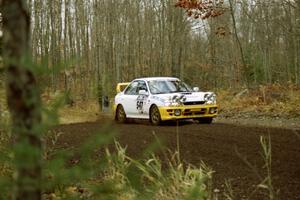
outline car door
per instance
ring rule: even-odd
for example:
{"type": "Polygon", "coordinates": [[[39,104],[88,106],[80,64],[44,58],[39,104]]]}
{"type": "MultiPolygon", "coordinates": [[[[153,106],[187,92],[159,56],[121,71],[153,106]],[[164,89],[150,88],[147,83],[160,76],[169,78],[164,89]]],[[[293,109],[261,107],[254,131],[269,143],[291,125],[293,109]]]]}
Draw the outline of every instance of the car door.
{"type": "Polygon", "coordinates": [[[122,103],[127,117],[134,117],[135,114],[136,116],[137,110],[137,106],[136,108],[138,93],[138,86],[139,82],[137,81],[133,81],[133,82],[129,84],[129,85],[124,92],[124,95],[122,101],[124,103],[122,103]]]}
{"type": "Polygon", "coordinates": [[[148,116],[148,108],[149,106],[147,105],[148,103],[149,94],[147,84],[146,86],[146,82],[141,80],[140,82],[139,80],[137,91],[138,94],[136,102],[136,113],[134,113],[142,118],[147,118],[148,116]],[[140,91],[144,91],[144,94],[140,93],[140,91]]]}

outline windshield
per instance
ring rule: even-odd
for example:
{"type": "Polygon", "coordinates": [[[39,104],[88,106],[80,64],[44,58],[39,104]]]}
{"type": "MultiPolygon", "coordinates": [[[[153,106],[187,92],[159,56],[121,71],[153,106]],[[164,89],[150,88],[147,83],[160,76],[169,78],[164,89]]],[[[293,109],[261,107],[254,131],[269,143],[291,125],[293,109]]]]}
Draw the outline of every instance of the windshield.
{"type": "Polygon", "coordinates": [[[185,83],[181,81],[177,80],[150,80],[152,81],[148,81],[149,88],[151,93],[154,94],[162,94],[169,93],[186,92],[192,92],[192,89],[185,83]]]}

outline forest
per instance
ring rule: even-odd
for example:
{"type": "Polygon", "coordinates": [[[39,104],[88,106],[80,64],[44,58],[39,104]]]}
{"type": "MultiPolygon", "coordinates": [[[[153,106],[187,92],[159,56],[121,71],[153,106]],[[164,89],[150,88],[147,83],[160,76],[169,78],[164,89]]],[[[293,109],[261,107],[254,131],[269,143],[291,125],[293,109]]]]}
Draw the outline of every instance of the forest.
{"type": "Polygon", "coordinates": [[[269,0],[265,1],[249,0],[230,0],[222,4],[224,12],[221,16],[195,19],[187,16],[184,10],[174,6],[177,1],[171,0],[132,0],[128,1],[104,0],[57,0],[53,1],[43,0],[32,0],[28,2],[30,10],[32,24],[31,28],[32,54],[35,62],[51,71],[51,76],[42,81],[53,90],[62,89],[66,91],[71,90],[84,99],[95,95],[95,91],[112,94],[111,86],[119,82],[126,82],[138,77],[151,76],[176,76],[190,83],[206,89],[212,88],[253,87],[263,84],[271,84],[275,83],[286,84],[299,84],[300,68],[300,38],[300,9],[299,1],[281,0],[269,0]]]}
{"type": "Polygon", "coordinates": [[[299,176],[300,162],[300,0],[0,0],[0,189],[0,199],[48,200],[65,199],[103,199],[132,200],[136,199],[175,200],[296,199],[300,198],[300,181],[299,176]],[[146,110],[140,110],[144,118],[131,117],[118,101],[118,95],[126,94],[116,90],[119,83],[128,83],[137,78],[145,78],[148,88],[139,93],[135,101],[137,109],[147,103],[140,96],[147,98],[152,95],[155,100],[168,101],[151,92],[149,77],[177,77],[192,87],[180,96],[170,96],[169,101],[163,106],[149,105],[146,110]],[[204,100],[190,103],[184,101],[194,94],[203,94],[204,100]],[[193,111],[194,107],[210,110],[204,117],[195,116],[204,110],[193,111]],[[172,118],[163,122],[165,116],[162,112],[163,107],[172,118]],[[176,109],[182,117],[186,111],[193,117],[177,118],[176,109]],[[153,114],[156,107],[158,115],[153,114]],[[153,124],[155,117],[159,120],[153,124]]]}

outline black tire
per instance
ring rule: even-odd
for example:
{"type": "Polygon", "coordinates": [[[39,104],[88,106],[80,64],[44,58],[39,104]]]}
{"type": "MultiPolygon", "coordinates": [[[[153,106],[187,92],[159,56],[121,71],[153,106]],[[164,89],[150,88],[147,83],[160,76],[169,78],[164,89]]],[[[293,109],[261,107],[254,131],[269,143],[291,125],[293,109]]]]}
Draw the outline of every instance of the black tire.
{"type": "Polygon", "coordinates": [[[211,124],[213,120],[213,118],[209,117],[207,118],[201,118],[195,119],[201,124],[211,124]]]}
{"type": "Polygon", "coordinates": [[[119,123],[125,123],[127,121],[126,114],[122,105],[118,105],[117,110],[116,108],[116,113],[115,120],[119,123]]]}
{"type": "Polygon", "coordinates": [[[161,123],[161,118],[159,110],[157,106],[155,105],[153,105],[150,110],[150,120],[151,124],[152,124],[156,126],[160,125],[161,123]]]}

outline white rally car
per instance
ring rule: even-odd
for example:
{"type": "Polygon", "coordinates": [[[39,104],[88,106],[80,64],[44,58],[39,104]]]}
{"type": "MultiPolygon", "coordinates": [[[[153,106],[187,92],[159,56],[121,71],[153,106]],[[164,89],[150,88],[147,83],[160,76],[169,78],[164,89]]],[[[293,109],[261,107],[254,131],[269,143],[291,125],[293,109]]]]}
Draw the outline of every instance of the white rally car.
{"type": "Polygon", "coordinates": [[[216,101],[216,95],[211,92],[200,92],[198,87],[192,88],[185,83],[177,78],[169,77],[152,77],[150,78],[139,78],[132,81],[123,91],[118,93],[115,97],[115,103],[114,107],[115,113],[115,120],[122,123],[126,121],[128,118],[149,119],[152,124],[158,125],[163,121],[185,119],[193,119],[205,123],[212,123],[213,118],[217,116],[218,108],[216,101]]]}

